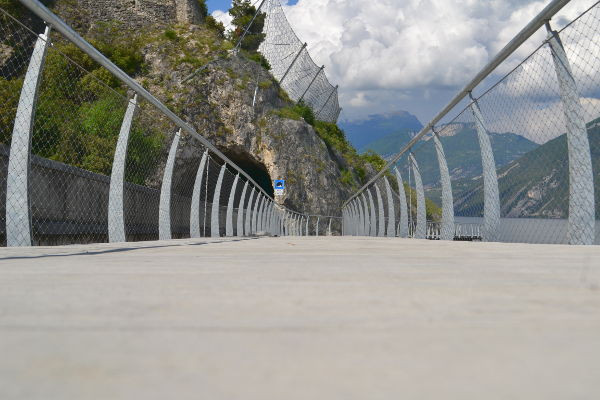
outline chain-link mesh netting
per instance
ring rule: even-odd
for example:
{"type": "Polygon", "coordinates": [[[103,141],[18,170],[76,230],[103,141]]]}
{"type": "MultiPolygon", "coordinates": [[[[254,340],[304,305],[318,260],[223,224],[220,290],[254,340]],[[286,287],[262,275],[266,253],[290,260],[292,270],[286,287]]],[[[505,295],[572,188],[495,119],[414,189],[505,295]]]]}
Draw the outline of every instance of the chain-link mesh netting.
{"type": "MultiPolygon", "coordinates": [[[[557,33],[548,27],[548,39],[534,52],[513,70],[463,108],[456,107],[435,130],[446,162],[451,185],[444,191],[440,162],[433,132],[428,133],[410,149],[419,167],[427,208],[427,237],[437,239],[443,235],[444,210],[453,212],[454,240],[482,240],[506,242],[600,244],[600,88],[600,6],[597,4],[557,33]],[[444,193],[452,199],[452,210],[443,204],[444,193]]],[[[415,212],[417,192],[414,171],[407,159],[407,152],[396,165],[411,189],[406,191],[410,232],[414,236],[418,220],[415,212]]]]}
{"type": "Polygon", "coordinates": [[[279,235],[274,224],[268,225],[270,199],[243,174],[213,151],[208,151],[198,138],[174,123],[153,105],[135,94],[58,33],[45,27],[43,22],[27,17],[27,23],[34,25],[35,31],[0,9],[0,197],[0,240],[2,245],[16,246],[129,241],[198,237],[243,236],[265,231],[279,235]]]}
{"type": "Polygon", "coordinates": [[[266,14],[264,29],[265,39],[260,45],[259,50],[265,57],[271,66],[271,72],[292,100],[297,101],[301,100],[312,108],[317,119],[328,122],[336,123],[341,110],[339,106],[337,88],[330,84],[323,69],[315,64],[304,44],[298,38],[287,19],[279,0],[266,0],[261,10],[266,14]]]}

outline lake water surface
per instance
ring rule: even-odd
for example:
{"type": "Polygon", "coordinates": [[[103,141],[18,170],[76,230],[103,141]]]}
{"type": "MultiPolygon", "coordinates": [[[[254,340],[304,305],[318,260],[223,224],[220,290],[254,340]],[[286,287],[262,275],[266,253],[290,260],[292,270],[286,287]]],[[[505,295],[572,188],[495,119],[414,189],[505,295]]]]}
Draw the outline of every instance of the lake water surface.
{"type": "MultiPolygon", "coordinates": [[[[565,219],[544,219],[522,218],[501,218],[499,237],[499,242],[521,243],[567,244],[567,229],[568,221],[565,219]]],[[[482,224],[484,218],[456,217],[456,223],[470,224],[468,223],[482,224]]],[[[600,245],[600,221],[596,219],[596,229],[595,244],[600,245]]]]}

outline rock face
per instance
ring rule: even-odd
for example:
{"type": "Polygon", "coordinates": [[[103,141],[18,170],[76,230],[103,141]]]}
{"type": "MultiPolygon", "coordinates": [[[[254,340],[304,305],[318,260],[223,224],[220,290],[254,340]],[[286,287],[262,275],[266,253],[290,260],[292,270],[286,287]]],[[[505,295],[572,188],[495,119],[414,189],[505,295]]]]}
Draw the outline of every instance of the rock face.
{"type": "MultiPolygon", "coordinates": [[[[272,191],[272,180],[277,179],[286,179],[286,191],[284,196],[277,197],[278,202],[292,209],[310,214],[336,216],[340,214],[339,206],[350,195],[349,190],[340,184],[341,173],[340,166],[324,142],[316,133],[312,126],[304,121],[283,118],[278,115],[279,108],[290,105],[280,95],[279,87],[270,74],[257,63],[235,55],[213,63],[202,74],[183,84],[184,71],[165,69],[163,57],[149,48],[146,57],[150,66],[149,78],[163,83],[154,89],[159,92],[166,89],[174,95],[174,101],[182,112],[183,117],[195,127],[200,134],[208,138],[225,154],[260,182],[269,181],[267,191],[272,191]],[[161,79],[165,72],[172,78],[166,81],[161,79]]],[[[178,174],[193,173],[202,150],[193,140],[188,139],[189,145],[198,146],[198,151],[178,153],[178,174]]]]}
{"type": "Polygon", "coordinates": [[[100,22],[119,22],[130,29],[138,29],[157,24],[189,23],[196,24],[200,23],[202,18],[200,9],[197,0],[77,0],[73,2],[58,1],[56,9],[59,14],[74,24],[76,28],[89,28],[100,22]]]}

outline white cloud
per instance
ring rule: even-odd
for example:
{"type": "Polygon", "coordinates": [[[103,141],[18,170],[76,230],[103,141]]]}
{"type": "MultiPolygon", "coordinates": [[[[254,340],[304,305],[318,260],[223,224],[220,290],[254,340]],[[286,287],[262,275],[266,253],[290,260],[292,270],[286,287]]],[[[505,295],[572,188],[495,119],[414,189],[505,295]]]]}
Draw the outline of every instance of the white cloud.
{"type": "Polygon", "coordinates": [[[233,18],[227,11],[215,10],[211,15],[218,21],[223,23],[223,24],[226,28],[230,26],[233,19],[233,18]]]}
{"type": "MultiPolygon", "coordinates": [[[[457,91],[465,84],[522,28],[547,5],[548,1],[515,0],[300,0],[294,6],[285,6],[286,14],[301,40],[308,42],[310,53],[318,65],[325,64],[331,82],[340,85],[342,105],[355,116],[364,116],[378,109],[384,112],[399,108],[398,104],[390,103],[390,99],[406,97],[407,93],[419,93],[420,97],[435,97],[436,93],[457,91]]],[[[505,63],[496,73],[504,75],[545,40],[545,34],[542,30],[518,51],[510,62],[505,63]]],[[[559,27],[574,18],[593,4],[595,0],[575,0],[559,13],[554,22],[555,27],[559,27]]],[[[436,113],[437,109],[427,111],[429,117],[436,113]]]]}

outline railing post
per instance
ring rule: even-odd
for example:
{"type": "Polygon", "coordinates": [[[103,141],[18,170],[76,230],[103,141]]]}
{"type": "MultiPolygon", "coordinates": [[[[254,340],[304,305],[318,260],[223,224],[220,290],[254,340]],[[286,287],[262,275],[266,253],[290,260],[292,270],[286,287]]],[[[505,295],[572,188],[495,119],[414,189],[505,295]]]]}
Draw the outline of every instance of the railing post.
{"type": "Polygon", "coordinates": [[[388,216],[387,233],[387,237],[395,237],[396,235],[395,210],[392,190],[389,182],[386,176],[384,176],[384,181],[386,190],[386,194],[388,199],[388,216]]]}
{"type": "Polygon", "coordinates": [[[240,200],[238,204],[237,228],[236,235],[238,237],[244,237],[244,223],[245,199],[249,183],[250,182],[246,181],[243,188],[240,200]]]}
{"type": "Polygon", "coordinates": [[[206,150],[203,155],[198,168],[193,189],[190,213],[190,238],[201,238],[200,225],[200,203],[202,184],[204,173],[205,167],[207,162],[208,154],[208,150],[206,150]]]}
{"type": "Polygon", "coordinates": [[[353,227],[355,236],[361,236],[361,223],[362,225],[361,217],[360,202],[356,198],[353,203],[354,215],[353,227]]]}
{"type": "Polygon", "coordinates": [[[595,240],[595,204],[594,181],[588,133],[584,117],[584,111],[580,101],[579,91],[571,69],[570,63],[558,33],[551,28],[549,23],[545,24],[550,37],[548,41],[551,51],[560,90],[566,124],[569,165],[569,206],[568,229],[567,235],[569,244],[578,245],[593,245],[595,240]]]}
{"type": "Polygon", "coordinates": [[[261,193],[260,197],[260,201],[258,204],[258,209],[256,215],[256,223],[254,227],[255,234],[256,233],[262,232],[262,224],[263,212],[265,208],[265,199],[261,193]]]}
{"type": "Polygon", "coordinates": [[[363,233],[363,236],[369,236],[370,234],[370,223],[369,218],[370,220],[369,208],[368,206],[366,197],[363,192],[360,197],[361,197],[361,202],[363,207],[364,213],[363,225],[362,229],[363,233]]]}
{"type": "Polygon", "coordinates": [[[252,205],[256,192],[253,186],[252,189],[249,200],[247,206],[245,220],[245,236],[250,236],[252,233],[251,229],[252,211],[252,205]]]}
{"type": "Polygon", "coordinates": [[[110,243],[122,242],[126,242],[124,215],[124,184],[125,166],[127,154],[130,130],[137,105],[137,94],[129,102],[121,127],[115,150],[112,167],[109,191],[108,214],[108,231],[110,243]]]}
{"type": "Polygon", "coordinates": [[[291,70],[293,66],[294,65],[304,49],[307,47],[307,43],[304,43],[300,50],[295,57],[280,80],[279,83],[280,87],[287,76],[291,70]]]}
{"type": "Polygon", "coordinates": [[[480,147],[483,171],[484,191],[484,224],[483,241],[496,241],[500,222],[500,202],[497,175],[494,156],[488,132],[485,126],[485,122],[478,103],[476,99],[469,93],[472,102],[470,107],[475,120],[480,147]]]}
{"type": "Polygon", "coordinates": [[[235,177],[229,197],[226,218],[226,237],[234,237],[233,226],[233,212],[235,195],[239,178],[239,173],[235,177]]]}
{"type": "Polygon", "coordinates": [[[373,198],[370,188],[368,189],[367,190],[368,195],[370,210],[370,220],[369,235],[375,237],[373,236],[377,236],[377,232],[376,228],[377,222],[376,213],[373,198]]]}
{"type": "Polygon", "coordinates": [[[378,206],[378,227],[377,236],[380,237],[384,237],[385,235],[385,220],[384,207],[380,189],[379,188],[376,181],[375,185],[374,183],[375,188],[378,206]]]}
{"type": "Polygon", "coordinates": [[[326,67],[323,65],[319,70],[310,83],[298,101],[299,102],[301,102],[306,94],[307,94],[309,90],[320,74],[324,69],[326,67]]]}
{"type": "Polygon", "coordinates": [[[440,236],[441,240],[454,240],[454,213],[453,196],[449,171],[443,147],[438,135],[434,130],[433,138],[436,150],[440,173],[440,179],[442,190],[442,218],[440,236]]]}
{"type": "Polygon", "coordinates": [[[396,167],[394,169],[396,177],[399,190],[400,210],[400,219],[398,235],[402,238],[407,238],[409,234],[408,229],[409,220],[408,215],[408,209],[405,190],[403,180],[401,174],[396,167]]]}
{"type": "Polygon", "coordinates": [[[212,206],[211,211],[211,238],[220,238],[220,223],[219,219],[220,215],[220,202],[222,185],[225,171],[226,171],[226,164],[223,164],[220,171],[215,189],[213,196],[212,206]]]}
{"type": "Polygon", "coordinates": [[[171,222],[171,197],[172,179],[177,150],[179,143],[181,132],[181,128],[175,135],[173,139],[165,167],[161,188],[159,208],[159,240],[168,240],[172,239],[171,222]]]}
{"type": "Polygon", "coordinates": [[[316,231],[315,229],[316,235],[317,238],[319,235],[319,228],[320,218],[318,215],[316,225],[316,231]]]}
{"type": "Polygon", "coordinates": [[[411,162],[414,175],[415,179],[415,185],[417,196],[417,212],[416,225],[414,237],[418,239],[426,239],[426,208],[424,192],[422,181],[418,165],[416,160],[412,152],[409,156],[411,162]]]}
{"type": "Polygon", "coordinates": [[[259,208],[263,199],[262,194],[258,192],[254,207],[251,223],[251,233],[256,235],[257,231],[257,225],[259,210],[259,208]]]}
{"type": "Polygon", "coordinates": [[[327,232],[327,236],[332,236],[332,231],[331,226],[333,217],[332,219],[330,216],[329,221],[327,232]]]}
{"type": "Polygon", "coordinates": [[[29,183],[31,147],[36,108],[45,60],[49,43],[50,28],[46,26],[44,34],[39,35],[35,45],[23,83],[14,122],[7,173],[6,192],[6,239],[8,247],[32,246],[32,224],[30,208],[29,183]]]}
{"type": "Polygon", "coordinates": [[[309,236],[309,228],[310,216],[306,216],[306,235],[304,236],[309,236]]]}
{"type": "Polygon", "coordinates": [[[364,225],[364,215],[361,202],[359,198],[356,198],[357,220],[356,222],[357,236],[364,236],[364,231],[363,233],[364,225]]]}

